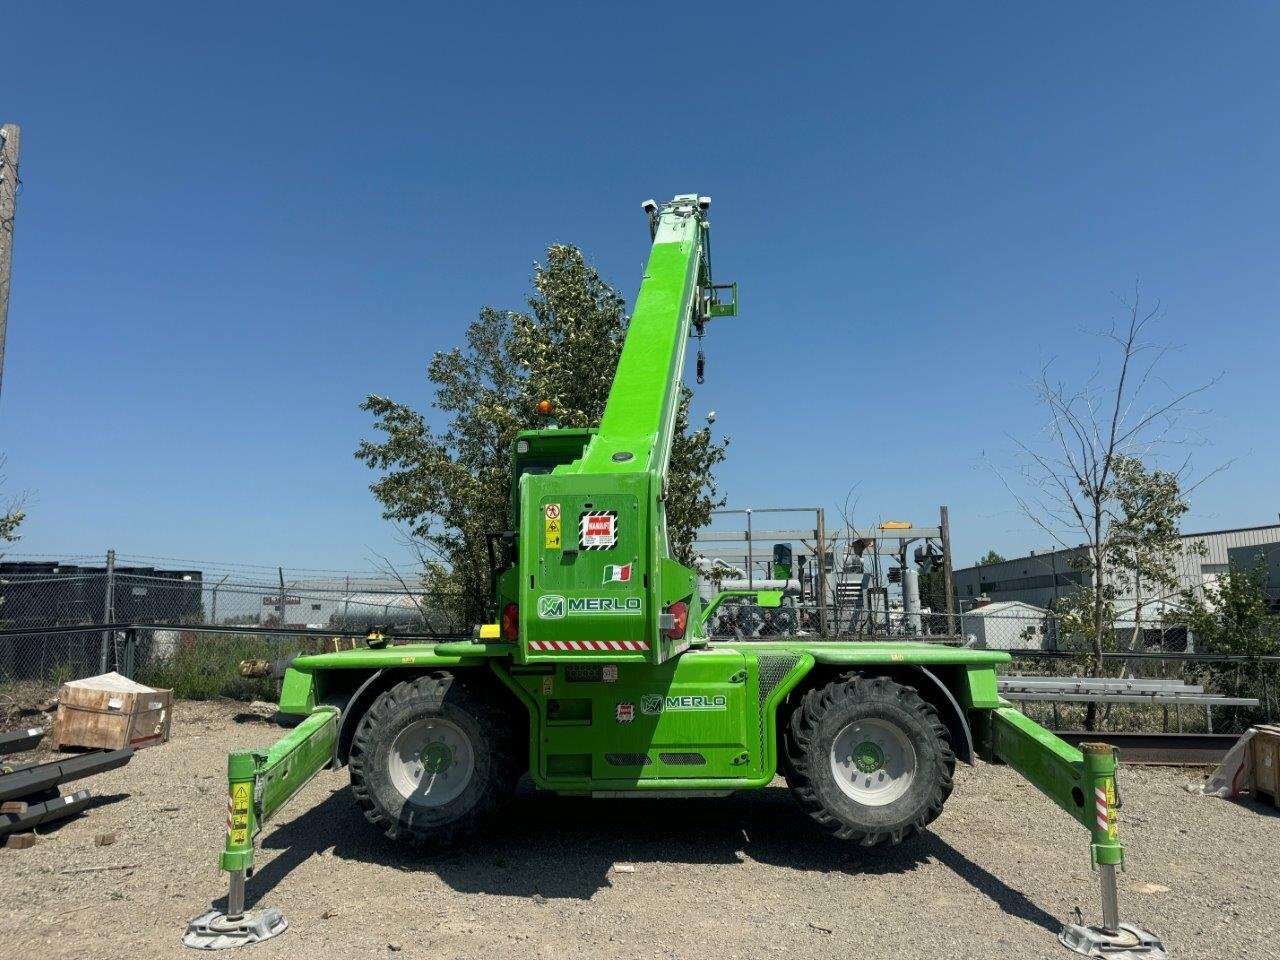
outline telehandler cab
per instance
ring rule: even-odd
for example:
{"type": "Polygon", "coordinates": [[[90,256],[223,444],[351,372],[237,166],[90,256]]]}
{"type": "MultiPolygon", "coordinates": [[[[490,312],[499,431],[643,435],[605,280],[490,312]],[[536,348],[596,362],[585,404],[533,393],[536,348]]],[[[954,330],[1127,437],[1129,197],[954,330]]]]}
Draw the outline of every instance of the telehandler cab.
{"type": "MultiPolygon", "coordinates": [[[[238,751],[230,755],[227,832],[221,867],[231,875],[228,909],[193,920],[184,940],[192,947],[215,948],[258,942],[288,926],[277,909],[245,910],[245,881],[253,869],[253,838],[269,818],[324,766],[348,765],[353,797],[376,830],[407,844],[456,844],[507,804],[525,773],[540,790],[600,797],[719,795],[769,785],[780,773],[816,829],[863,848],[898,843],[938,818],[953,787],[954,765],[982,759],[1011,765],[1090,832],[1092,864],[1102,872],[1102,927],[1066,926],[1061,940],[1081,953],[1122,950],[1161,956],[1156,938],[1118,919],[1115,870],[1124,860],[1117,834],[1116,754],[1103,743],[1072,747],[1015,710],[997,695],[996,670],[1008,655],[923,642],[837,642],[807,638],[709,641],[704,627],[717,601],[701,608],[694,571],[672,560],[666,525],[667,473],[688,342],[714,320],[737,315],[737,288],[712,281],[707,197],[689,194],[662,205],[646,201],[652,248],[600,427],[531,430],[515,438],[508,530],[493,535],[495,623],[478,626],[474,636],[390,646],[374,639],[366,649],[296,657],[284,673],[279,710],[304,719],[268,751],[238,751]]],[[[756,602],[776,605],[779,596],[762,593],[756,602]]]]}

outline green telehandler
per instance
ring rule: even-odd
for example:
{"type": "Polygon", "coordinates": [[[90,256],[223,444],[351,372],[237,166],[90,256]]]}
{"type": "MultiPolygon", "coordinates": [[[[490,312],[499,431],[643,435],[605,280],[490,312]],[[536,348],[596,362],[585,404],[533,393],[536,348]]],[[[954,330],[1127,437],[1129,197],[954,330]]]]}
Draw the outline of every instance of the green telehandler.
{"type": "MultiPolygon", "coordinates": [[[[407,844],[456,844],[503,810],[526,773],[542,791],[599,797],[720,795],[770,784],[780,773],[816,829],[864,848],[894,844],[926,828],[944,810],[957,762],[1004,762],[1017,770],[1090,833],[1091,863],[1101,872],[1102,924],[1064,926],[1063,943],[1086,955],[1162,955],[1158,939],[1119,918],[1115,877],[1124,852],[1117,836],[1116,752],[1105,744],[1069,745],[1016,711],[997,694],[996,671],[1009,655],[922,642],[845,642],[809,639],[708,640],[706,623],[723,596],[702,607],[695,572],[672,559],[666,526],[667,474],[688,342],[714,320],[737,315],[737,288],[712,279],[707,196],[681,195],[665,204],[646,202],[652,248],[599,428],[530,430],[515,438],[508,529],[492,534],[494,622],[477,626],[473,635],[392,646],[375,637],[366,648],[294,658],[283,675],[279,710],[302,720],[269,751],[234,751],[228,761],[227,837],[220,863],[231,879],[226,910],[192,920],[184,941],[203,949],[252,944],[284,931],[288,923],[277,909],[245,909],[256,833],[320,768],[347,765],[354,799],[374,829],[407,844]]],[[[777,606],[780,595],[761,591],[754,602],[777,606]]]]}

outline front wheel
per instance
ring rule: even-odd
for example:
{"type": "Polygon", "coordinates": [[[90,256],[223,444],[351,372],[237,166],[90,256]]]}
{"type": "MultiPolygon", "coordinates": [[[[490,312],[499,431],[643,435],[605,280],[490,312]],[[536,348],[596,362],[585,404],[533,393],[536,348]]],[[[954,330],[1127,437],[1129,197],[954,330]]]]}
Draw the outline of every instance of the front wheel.
{"type": "Polygon", "coordinates": [[[883,678],[848,676],[807,692],[790,717],[785,734],[785,775],[794,796],[813,820],[829,834],[868,846],[897,843],[916,833],[937,817],[952,787],[954,756],[946,729],[933,708],[914,689],[883,678]]]}
{"type": "Polygon", "coordinates": [[[367,819],[390,838],[413,844],[449,844],[475,831],[511,798],[521,773],[519,728],[506,704],[494,690],[441,671],[401,682],[380,695],[361,719],[351,744],[350,769],[353,792],[367,819]]]}

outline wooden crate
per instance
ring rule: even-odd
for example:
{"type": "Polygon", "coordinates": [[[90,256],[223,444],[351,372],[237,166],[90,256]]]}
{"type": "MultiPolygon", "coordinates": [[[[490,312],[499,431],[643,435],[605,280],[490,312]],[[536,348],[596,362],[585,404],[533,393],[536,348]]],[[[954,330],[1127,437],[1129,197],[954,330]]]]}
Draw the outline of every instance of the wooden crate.
{"type": "Polygon", "coordinates": [[[1249,742],[1249,751],[1255,799],[1269,799],[1275,806],[1280,807],[1280,726],[1270,725],[1256,727],[1256,732],[1249,742]]]}
{"type": "Polygon", "coordinates": [[[56,749],[76,747],[118,749],[128,746],[139,748],[160,744],[168,741],[172,714],[172,691],[150,688],[113,673],[65,684],[61,687],[52,743],[56,749]]]}

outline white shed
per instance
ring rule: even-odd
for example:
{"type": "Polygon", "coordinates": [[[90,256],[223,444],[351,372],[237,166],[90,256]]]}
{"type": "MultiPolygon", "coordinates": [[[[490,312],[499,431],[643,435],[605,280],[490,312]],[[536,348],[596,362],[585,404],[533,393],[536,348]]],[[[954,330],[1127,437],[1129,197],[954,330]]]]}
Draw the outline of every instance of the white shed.
{"type": "Polygon", "coordinates": [[[961,614],[961,633],[964,637],[966,646],[985,649],[1047,649],[1049,644],[1047,633],[1047,609],[1020,600],[993,602],[961,614]]]}

